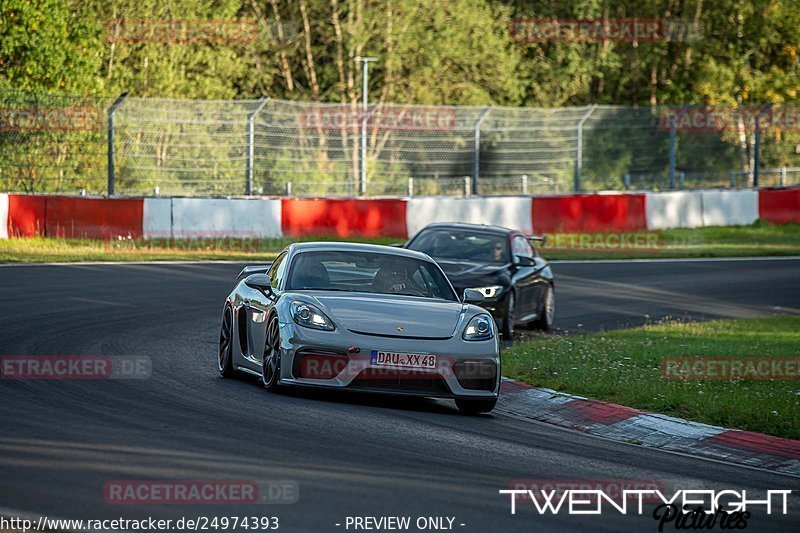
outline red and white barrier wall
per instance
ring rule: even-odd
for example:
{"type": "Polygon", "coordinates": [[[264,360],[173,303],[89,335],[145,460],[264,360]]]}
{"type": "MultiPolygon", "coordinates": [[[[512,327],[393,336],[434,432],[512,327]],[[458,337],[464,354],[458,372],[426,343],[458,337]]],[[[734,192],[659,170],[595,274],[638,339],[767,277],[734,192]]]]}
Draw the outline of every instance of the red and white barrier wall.
{"type": "Polygon", "coordinates": [[[650,193],[610,193],[522,197],[476,197],[472,198],[430,197],[402,199],[196,198],[97,198],[0,194],[0,219],[8,223],[0,226],[0,238],[42,235],[55,237],[109,239],[121,237],[169,238],[219,237],[267,238],[283,236],[393,237],[404,238],[413,235],[430,222],[461,222],[497,225],[518,229],[526,233],[566,233],[629,232],[684,227],[748,225],[760,218],[773,223],[800,222],[800,188],[783,189],[707,190],[650,193]]]}

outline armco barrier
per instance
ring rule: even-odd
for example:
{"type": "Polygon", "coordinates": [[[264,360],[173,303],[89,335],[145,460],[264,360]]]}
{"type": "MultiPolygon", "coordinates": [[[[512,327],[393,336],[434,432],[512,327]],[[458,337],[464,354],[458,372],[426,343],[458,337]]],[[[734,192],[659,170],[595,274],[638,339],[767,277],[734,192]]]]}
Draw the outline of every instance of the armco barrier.
{"type": "Polygon", "coordinates": [[[31,196],[12,194],[8,194],[8,207],[7,230],[9,237],[29,237],[45,235],[45,231],[46,223],[45,219],[46,209],[46,196],[31,196]]]}
{"type": "Polygon", "coordinates": [[[173,238],[172,223],[172,198],[145,198],[143,208],[143,234],[144,238],[173,238]]]}
{"type": "Polygon", "coordinates": [[[724,226],[747,225],[751,224],[759,218],[758,205],[758,192],[754,190],[705,190],[700,192],[702,200],[703,226],[724,226]]]}
{"type": "Polygon", "coordinates": [[[8,237],[8,203],[8,194],[4,193],[0,193],[0,239],[7,239],[8,237]]]}
{"type": "Polygon", "coordinates": [[[760,218],[773,223],[800,222],[800,188],[789,189],[684,191],[640,194],[602,194],[567,196],[468,198],[439,197],[396,199],[144,198],[96,198],[26,195],[0,193],[0,222],[0,238],[38,236],[109,239],[119,237],[172,238],[215,237],[271,238],[280,236],[399,237],[412,236],[430,222],[459,222],[501,225],[530,233],[581,232],[624,232],[684,227],[747,225],[760,218]]]}
{"type": "Polygon", "coordinates": [[[800,188],[794,188],[792,189],[765,189],[759,190],[758,203],[759,213],[759,217],[768,222],[780,224],[795,222],[800,222],[800,188]]]}
{"type": "Polygon", "coordinates": [[[282,204],[281,223],[284,235],[291,236],[324,235],[372,237],[384,236],[402,238],[406,236],[406,201],[399,199],[369,199],[365,200],[347,199],[283,199],[282,204]]]}
{"type": "Polygon", "coordinates": [[[582,233],[605,232],[625,232],[643,230],[647,228],[645,208],[645,194],[594,194],[590,195],[533,197],[532,209],[533,231],[537,233],[582,233]]]}
{"type": "Polygon", "coordinates": [[[703,226],[702,198],[700,192],[681,191],[673,192],[646,193],[645,204],[647,229],[654,230],[673,228],[694,228],[703,226]]]}
{"type": "MultiPolygon", "coordinates": [[[[183,238],[208,237],[274,238],[282,236],[281,219],[281,200],[261,198],[240,199],[173,198],[171,204],[171,235],[161,235],[165,237],[183,238]]],[[[163,206],[157,216],[149,209],[148,215],[157,220],[163,218],[163,206]]]]}
{"type": "Polygon", "coordinates": [[[143,200],[138,198],[130,199],[115,198],[47,197],[45,204],[45,230],[47,236],[67,238],[111,239],[119,236],[136,238],[142,236],[142,224],[143,200]]]}
{"type": "Polygon", "coordinates": [[[421,229],[432,222],[458,222],[497,225],[517,229],[525,233],[531,233],[532,229],[531,218],[531,197],[489,197],[472,198],[426,197],[409,199],[407,209],[407,229],[409,237],[414,235],[421,229]]]}

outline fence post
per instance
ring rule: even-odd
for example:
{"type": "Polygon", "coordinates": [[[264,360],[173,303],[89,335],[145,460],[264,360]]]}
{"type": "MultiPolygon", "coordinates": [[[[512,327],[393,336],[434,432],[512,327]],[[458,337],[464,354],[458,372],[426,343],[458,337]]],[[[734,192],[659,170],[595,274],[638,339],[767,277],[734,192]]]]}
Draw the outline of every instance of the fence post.
{"type": "Polygon", "coordinates": [[[585,122],[595,110],[598,104],[593,104],[588,110],[580,119],[577,125],[577,141],[574,171],[574,181],[573,188],[575,192],[580,192],[580,187],[582,164],[583,132],[583,126],[585,122]]]}
{"type": "Polygon", "coordinates": [[[525,173],[522,176],[522,194],[527,196],[528,192],[528,177],[525,173]]]}
{"type": "Polygon", "coordinates": [[[414,180],[413,176],[408,178],[407,192],[408,198],[413,197],[414,187],[414,180]]]}
{"type": "Polygon", "coordinates": [[[107,140],[108,144],[107,157],[108,178],[107,191],[108,196],[115,195],[115,131],[114,114],[116,110],[122,103],[128,95],[128,92],[123,92],[108,109],[107,140]]]}
{"type": "Polygon", "coordinates": [[[474,125],[474,144],[473,148],[474,152],[473,159],[472,185],[474,194],[478,194],[478,185],[480,168],[480,127],[483,121],[491,110],[491,106],[483,109],[483,110],[478,117],[474,125]]]}
{"type": "Polygon", "coordinates": [[[761,134],[760,121],[763,114],[771,109],[773,105],[771,102],[763,107],[756,117],[755,122],[755,137],[753,179],[753,187],[755,188],[759,187],[759,178],[760,170],[759,172],[760,160],[760,140],[761,134]]]}
{"type": "Polygon", "coordinates": [[[471,192],[474,186],[474,182],[473,181],[469,176],[465,176],[464,179],[464,196],[468,198],[471,194],[471,192]]]}
{"type": "Polygon", "coordinates": [[[785,166],[781,167],[780,174],[780,185],[781,187],[785,187],[786,177],[787,170],[785,166]]]}
{"type": "Polygon", "coordinates": [[[669,150],[669,190],[675,190],[676,161],[677,139],[676,125],[681,116],[689,106],[683,106],[674,117],[670,125],[669,150]]]}
{"type": "Polygon", "coordinates": [[[288,197],[292,195],[292,183],[291,181],[287,181],[286,186],[286,196],[288,197]]]}
{"type": "Polygon", "coordinates": [[[248,128],[247,143],[246,172],[246,181],[245,194],[249,196],[252,195],[253,185],[254,163],[254,122],[256,117],[266,104],[269,98],[262,98],[258,107],[251,113],[247,117],[247,130],[248,128]]]}

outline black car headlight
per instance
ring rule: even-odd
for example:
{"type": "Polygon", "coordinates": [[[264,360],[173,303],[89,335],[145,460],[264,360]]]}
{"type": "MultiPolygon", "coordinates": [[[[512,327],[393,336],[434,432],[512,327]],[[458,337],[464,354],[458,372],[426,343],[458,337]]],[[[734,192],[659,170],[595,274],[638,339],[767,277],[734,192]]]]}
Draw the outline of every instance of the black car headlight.
{"type": "Polygon", "coordinates": [[[504,287],[501,285],[491,285],[493,286],[478,287],[474,287],[474,291],[475,290],[479,291],[485,298],[491,299],[496,297],[502,292],[504,287]]]}
{"type": "Polygon", "coordinates": [[[493,324],[493,320],[491,316],[487,314],[480,314],[473,317],[468,323],[463,333],[462,338],[468,341],[480,341],[492,339],[494,337],[493,324]]]}
{"type": "Polygon", "coordinates": [[[291,305],[291,311],[294,322],[301,326],[328,331],[333,331],[335,328],[332,322],[322,311],[312,304],[301,302],[293,302],[291,305]]]}

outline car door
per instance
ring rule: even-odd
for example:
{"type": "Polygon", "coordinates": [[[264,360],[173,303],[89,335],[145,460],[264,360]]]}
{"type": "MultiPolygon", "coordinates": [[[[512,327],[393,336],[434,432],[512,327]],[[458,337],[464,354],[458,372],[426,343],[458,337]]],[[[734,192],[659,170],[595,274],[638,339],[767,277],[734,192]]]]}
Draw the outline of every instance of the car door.
{"type": "Polygon", "coordinates": [[[281,283],[287,268],[287,253],[285,252],[278,256],[267,273],[270,278],[270,283],[273,291],[272,295],[266,296],[253,288],[244,302],[244,309],[246,318],[247,344],[247,351],[244,355],[260,369],[266,340],[266,329],[268,316],[280,292],[281,283]]]}
{"type": "Polygon", "coordinates": [[[543,289],[540,275],[541,269],[536,261],[535,253],[527,239],[522,235],[515,235],[512,240],[512,259],[515,271],[512,278],[516,290],[517,298],[516,302],[517,308],[516,314],[519,321],[527,321],[533,319],[538,310],[538,303],[541,297],[543,289]]]}

